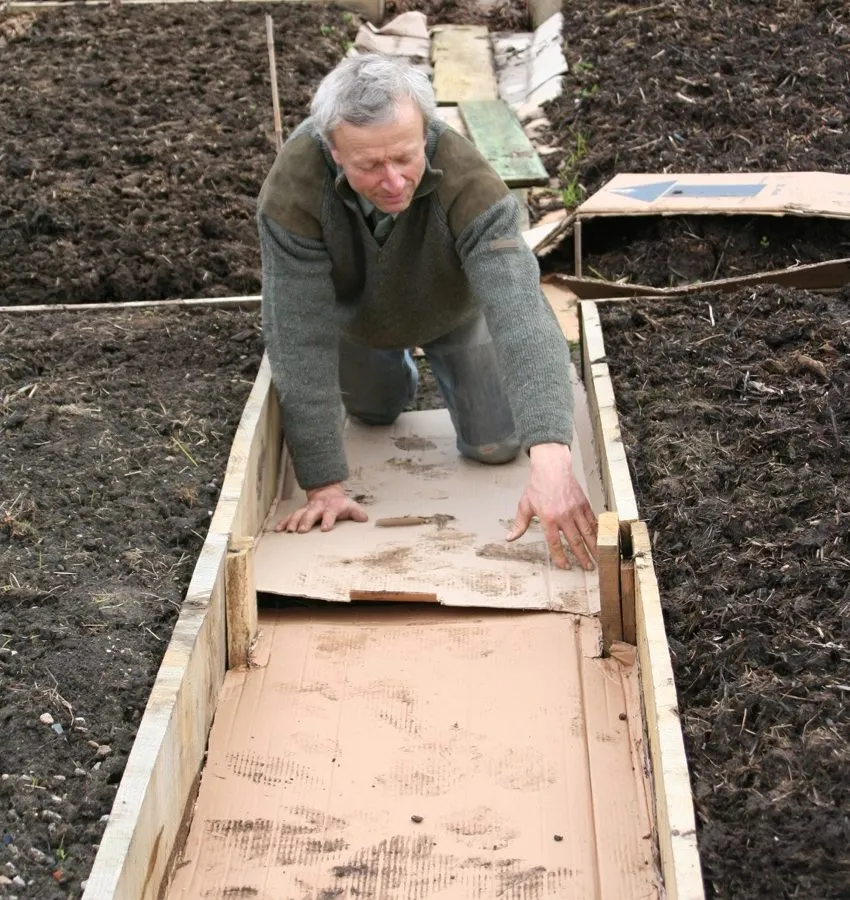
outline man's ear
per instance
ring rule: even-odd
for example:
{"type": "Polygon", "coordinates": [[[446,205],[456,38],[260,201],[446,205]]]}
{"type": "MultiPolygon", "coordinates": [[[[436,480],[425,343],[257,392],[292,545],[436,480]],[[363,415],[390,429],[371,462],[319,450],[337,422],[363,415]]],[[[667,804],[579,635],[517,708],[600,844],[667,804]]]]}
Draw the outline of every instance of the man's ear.
{"type": "Polygon", "coordinates": [[[337,150],[333,145],[334,144],[329,144],[329,148],[334,161],[338,166],[342,167],[341,159],[340,155],[337,150]]]}

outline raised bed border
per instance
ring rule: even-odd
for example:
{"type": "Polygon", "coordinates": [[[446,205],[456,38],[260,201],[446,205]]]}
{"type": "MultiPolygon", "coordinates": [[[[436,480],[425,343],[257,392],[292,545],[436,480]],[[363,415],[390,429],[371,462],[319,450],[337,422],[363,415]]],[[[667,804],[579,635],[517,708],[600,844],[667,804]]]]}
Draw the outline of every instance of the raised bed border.
{"type": "MultiPolygon", "coordinates": [[[[155,900],[160,897],[179,848],[204,762],[207,739],[227,665],[228,561],[259,533],[279,486],[282,449],[280,413],[265,356],[236,432],[218,505],[139,729],[82,900],[155,900]]],[[[582,347],[589,406],[608,505],[621,521],[622,572],[633,566],[633,585],[624,577],[621,584],[624,605],[632,602],[649,765],[652,778],[658,861],[666,900],[704,900],[692,797],[669,652],[646,524],[639,521],[622,443],[596,304],[581,303],[582,347]]]]}
{"type": "MultiPolygon", "coordinates": [[[[163,6],[204,3],[213,5],[227,3],[244,3],[278,5],[282,2],[300,3],[317,2],[327,3],[327,0],[39,0],[35,2],[31,0],[0,0],[0,11],[35,11],[40,9],[77,8],[109,6],[159,5],[163,6]]],[[[383,18],[385,10],[385,0],[339,0],[341,6],[357,12],[372,23],[379,23],[383,18]]]]}

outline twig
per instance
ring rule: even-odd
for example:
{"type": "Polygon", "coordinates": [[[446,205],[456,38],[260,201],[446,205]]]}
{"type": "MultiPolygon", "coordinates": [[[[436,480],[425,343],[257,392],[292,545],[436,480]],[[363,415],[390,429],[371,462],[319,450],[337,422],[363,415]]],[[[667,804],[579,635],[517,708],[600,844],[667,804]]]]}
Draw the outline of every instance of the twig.
{"type": "Polygon", "coordinates": [[[273,32],[273,21],[271,15],[266,13],[266,28],[269,59],[270,75],[274,121],[276,144],[279,153],[283,146],[281,119],[276,71],[276,67],[273,32]]]}

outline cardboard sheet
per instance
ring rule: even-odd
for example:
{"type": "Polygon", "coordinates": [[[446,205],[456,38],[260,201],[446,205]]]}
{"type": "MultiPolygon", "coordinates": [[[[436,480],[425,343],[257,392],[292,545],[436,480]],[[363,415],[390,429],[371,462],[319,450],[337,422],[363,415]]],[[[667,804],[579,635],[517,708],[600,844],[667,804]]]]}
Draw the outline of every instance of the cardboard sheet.
{"type": "Polygon", "coordinates": [[[493,36],[493,49],[500,96],[518,111],[528,108],[536,108],[560,95],[562,91],[562,76],[569,70],[562,51],[563,14],[557,13],[548,19],[532,33],[499,34],[493,36]]]}
{"type": "Polygon", "coordinates": [[[634,215],[691,214],[749,214],[819,216],[850,218],[850,175],[819,172],[776,173],[684,174],[619,174],[577,208],[580,217],[634,215]]]}
{"type": "Polygon", "coordinates": [[[333,605],[315,610],[291,609],[261,616],[263,668],[227,673],[210,739],[210,748],[189,835],[166,900],[222,900],[239,897],[255,900],[430,900],[585,900],[596,898],[655,900],[661,896],[653,866],[651,804],[643,764],[643,741],[635,666],[595,657],[600,633],[595,619],[551,614],[402,607],[371,609],[333,605]]]}
{"type": "Polygon", "coordinates": [[[422,12],[411,11],[399,15],[379,29],[368,22],[360,27],[354,43],[354,49],[362,53],[375,52],[393,56],[403,56],[413,59],[428,60],[430,55],[430,42],[426,17],[422,12]]]}
{"type": "MultiPolygon", "coordinates": [[[[403,414],[393,427],[375,428],[349,422],[345,433],[351,476],[347,484],[353,496],[360,498],[370,517],[369,523],[342,522],[325,534],[315,529],[307,534],[273,533],[274,525],[305,502],[304,493],[289,482],[282,499],[270,515],[255,552],[255,583],[258,592],[335,601],[366,598],[432,601],[448,605],[534,609],[594,613],[599,609],[598,575],[575,566],[568,572],[550,566],[548,547],[536,522],[522,539],[510,544],[505,539],[528,476],[529,462],[524,455],[504,466],[487,466],[459,456],[453,427],[446,409],[403,414]],[[412,517],[429,520],[413,526],[378,527],[376,521],[412,517]]],[[[574,468],[595,510],[601,510],[602,485],[591,449],[585,394],[576,376],[576,435],[573,448],[574,468]]]]}

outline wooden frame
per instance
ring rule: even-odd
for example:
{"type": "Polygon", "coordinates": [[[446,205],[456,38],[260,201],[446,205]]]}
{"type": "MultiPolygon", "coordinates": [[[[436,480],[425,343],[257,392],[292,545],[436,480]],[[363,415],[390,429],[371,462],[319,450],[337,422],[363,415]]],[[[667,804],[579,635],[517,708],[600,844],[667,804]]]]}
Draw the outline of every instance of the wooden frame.
{"type": "Polygon", "coordinates": [[[672,666],[664,626],[659,590],[652,559],[651,545],[646,523],[638,521],[631,523],[630,530],[634,561],[637,644],[641,691],[654,790],[655,824],[662,873],[667,900],[704,900],[704,889],[697,843],[694,810],[672,666]]]}
{"type": "MultiPolygon", "coordinates": [[[[207,739],[228,658],[228,616],[231,634],[241,629],[230,649],[233,664],[249,663],[251,616],[250,564],[251,540],[258,534],[280,485],[282,440],[277,399],[271,382],[268,361],[264,359],[236,434],[219,502],[129,760],[82,900],[156,900],[165,882],[175,857],[203,764],[207,739]],[[228,560],[239,555],[228,598],[228,560]]],[[[628,584],[622,576],[624,562],[634,564],[634,616],[649,760],[653,776],[659,861],[667,900],[704,900],[684,746],[676,709],[676,695],[646,527],[642,522],[617,520],[612,510],[609,546],[635,549],[634,562],[621,560],[620,598],[627,596],[628,584]]],[[[612,469],[611,436],[620,439],[612,393],[599,387],[608,367],[597,360],[602,331],[590,308],[583,310],[583,345],[591,416],[602,438],[596,452],[606,457],[605,468],[612,469]]],[[[627,469],[615,478],[610,471],[605,487],[617,508],[626,508],[627,469]]],[[[621,624],[625,636],[628,626],[625,612],[621,624]]]]}
{"type": "Polygon", "coordinates": [[[264,359],[236,432],[218,505],[145,711],[84,894],[84,900],[156,900],[168,871],[203,763],[208,735],[227,664],[226,591],[226,564],[231,541],[256,536],[276,492],[279,466],[280,418],[267,360],[264,359]]]}
{"type": "MultiPolygon", "coordinates": [[[[172,5],[184,3],[196,3],[221,4],[227,0],[39,0],[35,2],[25,0],[8,0],[0,5],[0,9],[19,10],[31,10],[72,7],[89,7],[123,5],[131,6],[138,5],[172,5]]],[[[385,0],[343,0],[341,5],[356,11],[373,23],[378,23],[384,18],[385,0]]],[[[228,0],[226,2],[244,3],[279,3],[281,0],[228,0]]],[[[288,0],[294,3],[298,2],[305,3],[312,0],[288,0]]]]}
{"type": "Polygon", "coordinates": [[[590,406],[595,412],[593,423],[598,456],[602,469],[602,477],[608,511],[616,512],[620,523],[639,519],[636,500],[628,468],[628,463],[619,425],[614,392],[606,357],[601,322],[596,304],[590,301],[583,301],[579,303],[581,346],[581,368],[590,406]]]}

